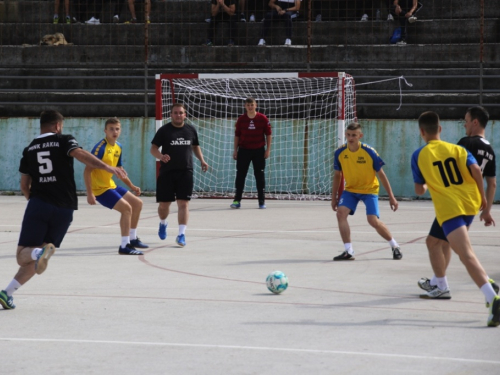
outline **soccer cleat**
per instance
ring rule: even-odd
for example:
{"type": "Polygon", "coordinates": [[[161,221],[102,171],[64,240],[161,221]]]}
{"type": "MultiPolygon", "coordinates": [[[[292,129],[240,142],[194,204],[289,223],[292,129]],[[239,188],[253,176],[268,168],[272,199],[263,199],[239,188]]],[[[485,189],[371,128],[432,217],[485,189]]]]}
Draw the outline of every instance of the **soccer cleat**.
{"type": "Polygon", "coordinates": [[[364,22],[368,21],[368,16],[367,14],[363,14],[363,15],[360,21],[364,22]]]}
{"type": "Polygon", "coordinates": [[[499,325],[500,325],[500,298],[499,296],[495,296],[492,303],[490,307],[490,313],[487,321],[487,325],[491,327],[495,327],[499,325]]]}
{"type": "Polygon", "coordinates": [[[4,309],[13,309],[16,307],[13,302],[13,298],[11,295],[10,297],[8,296],[6,291],[2,290],[1,292],[0,290],[0,305],[2,305],[4,309]]]}
{"type": "Polygon", "coordinates": [[[113,19],[113,23],[119,23],[119,17],[118,15],[114,15],[113,19]]]}
{"type": "Polygon", "coordinates": [[[122,248],[120,245],[118,253],[121,255],[143,255],[143,252],[136,250],[130,243],[128,244],[127,244],[125,248],[122,248]]]}
{"type": "Polygon", "coordinates": [[[316,14],[315,22],[321,22],[322,20],[322,16],[323,15],[319,14],[317,16],[316,14]]]}
{"type": "Polygon", "coordinates": [[[432,290],[435,286],[431,285],[430,283],[430,279],[426,278],[421,278],[417,283],[419,287],[427,292],[432,290]]]}
{"type": "Polygon", "coordinates": [[[239,201],[233,201],[233,202],[230,206],[230,208],[237,209],[238,209],[242,206],[241,205],[239,201]]]}
{"type": "Polygon", "coordinates": [[[259,204],[259,209],[266,209],[266,205],[264,204],[259,204]]]}
{"type": "Polygon", "coordinates": [[[53,24],[58,24],[59,20],[59,19],[58,15],[54,15],[53,20],[53,24]]]}
{"type": "Polygon", "coordinates": [[[39,253],[35,262],[35,270],[36,274],[42,274],[46,269],[48,265],[48,261],[55,251],[55,246],[50,243],[45,245],[39,253]]]}
{"type": "Polygon", "coordinates": [[[150,247],[146,244],[144,244],[138,237],[135,239],[130,241],[130,245],[135,248],[148,248],[150,247]]]}
{"type": "Polygon", "coordinates": [[[266,46],[266,43],[264,39],[260,39],[258,45],[259,46],[266,46]]]}
{"type": "Polygon", "coordinates": [[[252,13],[249,19],[249,22],[255,22],[256,20],[255,19],[255,15],[253,14],[252,13]]]}
{"type": "Polygon", "coordinates": [[[166,228],[167,230],[167,224],[161,224],[160,222],[159,227],[158,234],[160,239],[163,240],[165,240],[167,237],[167,233],[166,228]]]}
{"type": "Polygon", "coordinates": [[[409,17],[408,20],[409,23],[415,23],[417,21],[417,17],[412,15],[412,16],[409,17]]]}
{"type": "Polygon", "coordinates": [[[439,289],[436,285],[433,289],[424,294],[420,294],[420,298],[427,299],[451,299],[451,296],[449,288],[447,288],[444,290],[439,289]]]}
{"type": "Polygon", "coordinates": [[[181,234],[177,236],[176,241],[177,244],[182,247],[186,246],[185,234],[181,234]]]}
{"type": "Polygon", "coordinates": [[[342,254],[333,258],[333,261],[338,261],[351,260],[355,260],[355,257],[347,252],[348,251],[344,251],[342,254]]]}
{"type": "Polygon", "coordinates": [[[66,24],[71,24],[71,17],[70,16],[66,16],[66,24]]]}
{"type": "Polygon", "coordinates": [[[92,18],[87,21],[84,22],[87,24],[96,25],[100,24],[100,20],[93,17],[90,17],[92,18]]]}
{"type": "MultiPolygon", "coordinates": [[[[498,294],[500,290],[499,286],[496,284],[494,280],[490,278],[489,281],[496,294],[498,294]]],[[[490,304],[486,301],[486,307],[489,308],[490,304]]]]}
{"type": "Polygon", "coordinates": [[[287,46],[291,46],[292,44],[291,39],[288,39],[288,37],[285,41],[284,45],[287,46]]]}
{"type": "Polygon", "coordinates": [[[402,254],[400,250],[400,247],[396,247],[392,248],[393,255],[393,259],[396,260],[400,260],[402,258],[402,254]]]}

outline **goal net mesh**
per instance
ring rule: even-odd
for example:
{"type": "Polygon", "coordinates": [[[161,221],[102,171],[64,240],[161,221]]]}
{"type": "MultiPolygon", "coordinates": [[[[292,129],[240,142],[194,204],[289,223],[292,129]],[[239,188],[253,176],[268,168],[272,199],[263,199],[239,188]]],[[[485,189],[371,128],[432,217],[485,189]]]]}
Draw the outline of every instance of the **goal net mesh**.
{"type": "MultiPolygon", "coordinates": [[[[233,158],[235,125],[237,118],[245,112],[244,105],[245,98],[252,97],[257,101],[257,111],[266,115],[270,119],[272,130],[272,144],[270,156],[266,161],[266,198],[291,199],[331,199],[331,193],[334,151],[343,140],[344,127],[356,119],[354,81],[348,74],[344,79],[336,77],[284,78],[231,78],[161,79],[161,120],[156,127],[169,123],[171,107],[174,102],[184,103],[187,111],[187,122],[195,126],[199,134],[200,146],[209,167],[208,172],[202,173],[198,160],[194,158],[194,187],[193,196],[204,197],[233,197],[235,192],[236,163],[233,158]]],[[[243,195],[247,198],[256,197],[257,192],[252,166],[250,166],[243,195]]]]}

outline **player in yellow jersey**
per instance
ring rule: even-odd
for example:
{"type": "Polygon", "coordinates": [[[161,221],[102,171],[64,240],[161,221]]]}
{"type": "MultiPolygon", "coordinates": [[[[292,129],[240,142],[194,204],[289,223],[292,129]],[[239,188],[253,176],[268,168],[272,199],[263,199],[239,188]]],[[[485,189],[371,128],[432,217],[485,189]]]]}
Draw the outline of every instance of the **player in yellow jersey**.
{"type": "Polygon", "coordinates": [[[347,220],[348,216],[354,214],[359,201],[363,201],[366,207],[367,222],[387,241],[392,250],[393,259],[398,260],[402,258],[402,254],[399,245],[383,222],[379,220],[378,194],[379,190],[379,183],[377,175],[389,196],[390,206],[393,211],[397,211],[398,203],[393,194],[389,181],[382,168],[385,163],[374,149],[368,145],[360,142],[363,135],[360,123],[350,123],[346,129],[346,139],[347,143],[338,148],[335,152],[334,163],[334,174],[332,188],[332,209],[336,211],[340,234],[344,244],[344,252],[340,255],[333,258],[333,261],[354,260],[354,251],[351,241],[350,228],[347,220]],[[340,197],[334,196],[342,182],[342,174],[345,181],[345,189],[340,197]]]}
{"type": "Polygon", "coordinates": [[[468,233],[468,229],[474,217],[480,209],[487,207],[487,201],[484,190],[482,173],[475,158],[464,147],[441,141],[440,136],[441,128],[438,114],[429,111],[421,114],[418,121],[421,136],[427,144],[413,152],[411,163],[416,195],[423,195],[428,189],[432,198],[438,223],[442,228],[451,247],[459,256],[472,279],[481,290],[490,306],[490,314],[487,321],[487,326],[498,326],[500,322],[500,299],[495,292],[484,269],[475,255],[468,233]]]}
{"type": "MultiPolygon", "coordinates": [[[[141,189],[133,184],[128,177],[120,178],[134,193],[136,197],[124,188],[116,185],[112,178],[112,174],[102,170],[86,167],[84,171],[84,177],[87,193],[87,200],[90,205],[95,205],[96,201],[107,208],[117,210],[121,215],[120,223],[121,235],[121,243],[118,252],[122,255],[142,255],[143,253],[135,248],[148,248],[148,245],[141,242],[137,235],[137,228],[140,215],[142,208],[142,200],[136,196],[140,196],[141,189]]],[[[121,157],[122,153],[122,146],[117,140],[121,133],[121,122],[115,117],[107,120],[105,124],[105,138],[96,144],[91,152],[93,155],[107,164],[114,167],[122,167],[121,157]]]]}

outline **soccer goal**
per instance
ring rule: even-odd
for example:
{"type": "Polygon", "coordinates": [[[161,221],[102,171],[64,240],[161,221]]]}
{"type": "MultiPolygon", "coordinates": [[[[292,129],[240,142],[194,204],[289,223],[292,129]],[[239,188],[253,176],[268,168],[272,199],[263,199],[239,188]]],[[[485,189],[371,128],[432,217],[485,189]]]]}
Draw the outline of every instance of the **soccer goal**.
{"type": "MultiPolygon", "coordinates": [[[[234,197],[236,169],[233,154],[235,123],[238,117],[244,113],[244,100],[251,96],[257,101],[257,111],[263,113],[270,119],[273,135],[270,159],[266,159],[266,197],[282,199],[331,199],[331,194],[334,150],[344,142],[344,128],[351,122],[356,120],[355,86],[353,78],[348,74],[336,72],[322,73],[267,73],[245,74],[162,74],[156,76],[156,129],[170,121],[171,105],[179,101],[186,106],[188,122],[197,128],[204,157],[210,167],[208,172],[203,173],[195,157],[195,178],[194,195],[200,197],[234,197]]],[[[256,185],[251,166],[245,184],[245,197],[256,197],[256,185]]]]}

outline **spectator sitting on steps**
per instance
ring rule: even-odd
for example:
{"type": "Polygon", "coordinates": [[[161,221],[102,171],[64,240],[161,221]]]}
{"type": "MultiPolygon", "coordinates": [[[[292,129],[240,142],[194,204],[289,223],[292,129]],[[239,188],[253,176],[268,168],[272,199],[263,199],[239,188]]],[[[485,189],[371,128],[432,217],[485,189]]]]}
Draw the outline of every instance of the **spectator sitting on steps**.
{"type": "Polygon", "coordinates": [[[235,0],[211,0],[211,15],[207,33],[207,41],[203,44],[208,46],[212,46],[215,35],[216,29],[216,25],[222,22],[229,22],[229,35],[228,46],[234,46],[234,40],[236,37],[237,31],[236,18],[236,7],[235,0]]]}
{"type": "Polygon", "coordinates": [[[390,0],[390,4],[389,8],[390,12],[394,19],[398,20],[401,28],[401,40],[396,44],[400,46],[405,46],[407,43],[407,27],[409,23],[414,23],[418,18],[414,15],[422,8],[422,4],[416,0],[390,0]]]}
{"type": "Polygon", "coordinates": [[[261,38],[258,44],[260,46],[265,46],[266,44],[265,39],[267,36],[272,22],[276,19],[281,19],[285,21],[286,35],[285,46],[291,46],[292,28],[292,20],[298,16],[301,4],[301,0],[269,0],[269,7],[273,10],[266,14],[264,19],[262,31],[261,38]]]}
{"type": "MultiPolygon", "coordinates": [[[[137,18],[135,10],[135,0],[128,0],[128,4],[132,19],[129,21],[124,22],[126,23],[133,23],[131,24],[137,23],[137,18]]],[[[150,23],[151,2],[151,0],[144,0],[145,6],[145,23],[150,23]]]]}

